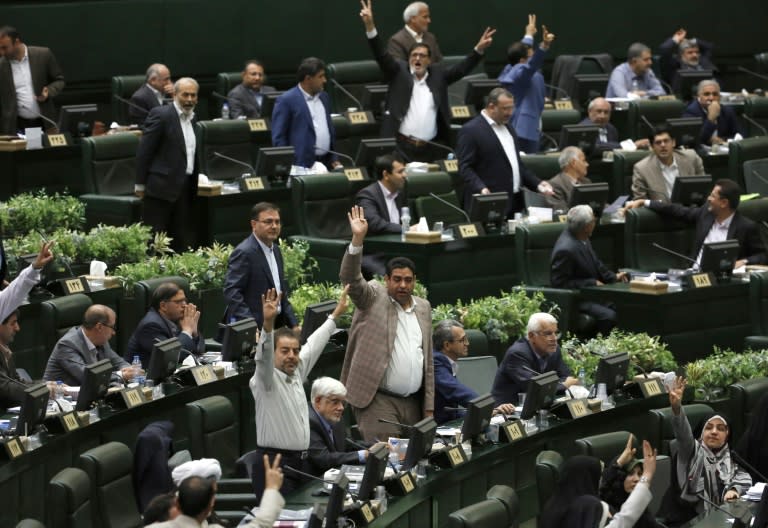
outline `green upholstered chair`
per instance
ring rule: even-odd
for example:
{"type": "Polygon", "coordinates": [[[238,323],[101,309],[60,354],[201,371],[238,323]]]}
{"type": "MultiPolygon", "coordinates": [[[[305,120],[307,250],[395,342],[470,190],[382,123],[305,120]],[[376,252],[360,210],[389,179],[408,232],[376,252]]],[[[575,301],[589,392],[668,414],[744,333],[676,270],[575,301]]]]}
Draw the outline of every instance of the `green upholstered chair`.
{"type": "Polygon", "coordinates": [[[654,127],[665,123],[668,118],[679,118],[685,109],[685,102],[676,99],[674,100],[639,100],[630,102],[627,116],[630,133],[634,139],[647,137],[650,132],[645,120],[649,121],[654,127]]]}
{"type": "Polygon", "coordinates": [[[480,330],[474,329],[465,329],[466,335],[469,341],[469,357],[478,356],[485,356],[489,355],[489,347],[487,335],[480,330]]]}
{"type": "MultiPolygon", "coordinates": [[[[140,75],[127,75],[113,76],[111,79],[111,92],[112,96],[118,96],[124,99],[130,99],[134,92],[140,88],[146,81],[146,76],[142,74],[140,75]]],[[[129,125],[128,108],[127,104],[113,97],[112,98],[113,120],[122,125],[129,125]]]]}
{"type": "Polygon", "coordinates": [[[495,499],[487,499],[477,503],[467,506],[451,513],[448,517],[448,528],[476,528],[499,527],[507,527],[511,525],[513,521],[509,518],[508,509],[502,501],[495,499]]]}
{"type": "Polygon", "coordinates": [[[166,282],[172,282],[176,284],[189,295],[189,282],[186,278],[178,276],[166,276],[164,277],[158,277],[136,282],[134,289],[134,297],[141,313],[142,317],[149,308],[151,304],[152,296],[157,287],[166,282]]]}
{"type": "Polygon", "coordinates": [[[106,528],[137,528],[143,525],[134,497],[132,480],[133,458],[130,448],[119,442],[110,442],[89,450],[81,454],[79,458],[79,464],[87,473],[92,485],[92,496],[95,506],[93,510],[93,525],[106,528]]]}
{"type": "Polygon", "coordinates": [[[549,450],[544,450],[537,455],[535,465],[535,470],[537,493],[539,505],[538,509],[540,512],[548,500],[553,494],[560,475],[560,469],[563,463],[563,458],[558,452],[549,450]]]}
{"type": "Polygon", "coordinates": [[[768,393],[768,378],[762,377],[736,383],[730,386],[729,390],[731,405],[730,420],[735,423],[731,424],[732,434],[732,438],[739,438],[751,423],[753,412],[758,402],[762,396],[768,393]]]}
{"type": "Polygon", "coordinates": [[[744,191],[748,194],[756,193],[763,197],[768,196],[768,158],[750,160],[745,162],[743,167],[744,187],[744,191]]]}
{"type": "MultiPolygon", "coordinates": [[[[373,60],[361,60],[357,61],[347,61],[328,64],[326,68],[326,74],[329,79],[333,79],[341,85],[355,97],[357,101],[362,102],[365,85],[381,83],[384,79],[378,64],[373,60]]],[[[334,112],[342,112],[351,107],[358,107],[357,102],[344,93],[334,83],[329,81],[326,87],[332,101],[332,108],[334,112]]]]}
{"type": "Polygon", "coordinates": [[[728,173],[728,177],[740,184],[743,190],[745,185],[744,172],[744,162],[755,159],[768,158],[768,136],[760,136],[747,138],[741,141],[729,143],[728,173]]]}
{"type": "Polygon", "coordinates": [[[768,348],[768,277],[764,274],[753,274],[750,278],[750,291],[749,295],[750,311],[752,319],[752,335],[745,337],[745,348],[751,348],[756,350],[764,348],[768,348]]]}
{"type": "Polygon", "coordinates": [[[48,485],[48,511],[47,524],[49,528],[87,528],[94,525],[91,503],[91,484],[88,476],[83,469],[68,467],[56,474],[50,481],[48,485]]]}
{"type": "Polygon", "coordinates": [[[419,217],[426,217],[430,227],[436,221],[443,221],[446,226],[465,221],[465,217],[458,211],[451,208],[428,194],[433,193],[457,207],[461,209],[458,198],[453,188],[451,175],[446,172],[429,172],[408,175],[405,191],[409,205],[414,213],[414,221],[418,221],[419,217]]]}
{"type": "MultiPolygon", "coordinates": [[[[215,91],[222,96],[226,97],[231,89],[242,82],[241,72],[219,72],[216,76],[215,91]]],[[[209,105],[212,110],[212,114],[218,117],[221,115],[221,108],[224,102],[223,100],[216,98],[214,103],[209,105]]]]}
{"type": "Polygon", "coordinates": [[[193,459],[206,458],[216,458],[220,462],[223,476],[230,477],[235,474],[235,461],[240,456],[239,441],[239,426],[236,420],[234,409],[231,401],[224,396],[216,395],[186,404],[186,415],[190,433],[190,449],[193,459]]]}
{"type": "Polygon", "coordinates": [[[255,172],[240,164],[217,156],[216,153],[235,159],[249,166],[253,166],[250,128],[246,120],[218,120],[216,121],[201,121],[196,124],[196,132],[198,144],[197,153],[201,172],[214,180],[232,181],[240,178],[242,174],[255,172]]]}
{"type": "Polygon", "coordinates": [[[650,271],[665,271],[671,268],[687,268],[688,264],[680,259],[654,247],[652,243],[657,243],[662,246],[686,255],[690,252],[693,236],[693,227],[682,222],[666,217],[646,208],[638,208],[627,211],[624,228],[625,238],[625,265],[629,268],[650,271]]]}
{"type": "Polygon", "coordinates": [[[505,485],[495,485],[489,489],[486,494],[487,499],[491,500],[494,499],[500,501],[506,507],[508,516],[512,526],[517,526],[518,524],[517,520],[519,513],[520,507],[518,495],[512,487],[505,485]]]}
{"type": "MultiPolygon", "coordinates": [[[[593,456],[600,459],[603,463],[608,464],[612,459],[620,454],[626,446],[628,437],[631,434],[627,431],[616,431],[580,438],[575,440],[575,444],[578,454],[593,456]]],[[[634,444],[637,452],[641,452],[639,443],[636,438],[634,444]]]]}
{"type": "Polygon", "coordinates": [[[631,189],[633,170],[634,164],[648,156],[649,152],[646,150],[638,150],[636,151],[615,151],[613,161],[613,170],[612,181],[608,181],[611,187],[611,195],[616,197],[628,194],[631,200],[633,198],[631,189]]]}
{"type": "Polygon", "coordinates": [[[534,154],[532,155],[521,156],[521,159],[526,168],[533,172],[539,179],[544,180],[550,179],[560,172],[560,168],[558,159],[558,155],[546,154],[534,154]]]}
{"type": "Polygon", "coordinates": [[[480,395],[490,393],[498,366],[497,359],[493,356],[472,356],[458,359],[457,378],[461,383],[472,389],[480,395]]]}
{"type": "Polygon", "coordinates": [[[121,133],[84,138],[81,143],[82,149],[81,173],[88,192],[79,197],[86,204],[86,220],[89,228],[101,223],[109,225],[128,225],[140,221],[141,209],[141,200],[133,194],[136,174],[136,155],[140,139],[132,133],[121,133]]]}
{"type": "MultiPolygon", "coordinates": [[[[558,149],[562,149],[559,144],[562,126],[567,125],[576,124],[581,121],[581,113],[575,109],[545,109],[542,113],[541,117],[542,127],[541,132],[543,136],[547,137],[554,147],[558,149]]],[[[546,144],[546,140],[542,139],[542,144],[546,144]]]]}
{"type": "Polygon", "coordinates": [[[44,337],[45,356],[41,365],[36,365],[40,368],[32,371],[42,373],[45,369],[48,358],[56,343],[69,329],[82,323],[85,311],[93,304],[90,297],[84,294],[74,294],[68,296],[58,297],[45,301],[40,306],[40,317],[39,324],[40,334],[44,337]]]}
{"type": "MultiPolygon", "coordinates": [[[[670,407],[655,409],[649,411],[649,416],[646,439],[650,441],[653,447],[657,449],[659,454],[671,455],[670,449],[670,445],[674,438],[671,420],[672,412],[670,407]]],[[[703,417],[714,412],[710,406],[703,404],[690,404],[682,406],[692,430],[694,430],[703,417]]]]}
{"type": "MultiPolygon", "coordinates": [[[[45,525],[39,521],[35,519],[27,518],[20,521],[14,526],[17,528],[45,528],[45,525]]],[[[89,526],[88,524],[83,526],[89,526]]]]}
{"type": "Polygon", "coordinates": [[[758,97],[754,98],[747,98],[745,101],[744,114],[763,127],[762,129],[754,124],[744,120],[748,128],[747,132],[750,137],[765,135],[764,129],[768,127],[768,100],[764,97],[758,97]]]}

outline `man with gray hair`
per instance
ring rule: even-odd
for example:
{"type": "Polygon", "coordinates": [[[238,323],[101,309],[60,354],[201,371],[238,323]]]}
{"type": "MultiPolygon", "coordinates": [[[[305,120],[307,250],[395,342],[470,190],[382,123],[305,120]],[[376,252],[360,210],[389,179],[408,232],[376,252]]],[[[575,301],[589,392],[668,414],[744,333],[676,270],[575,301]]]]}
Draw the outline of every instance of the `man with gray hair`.
{"type": "Polygon", "coordinates": [[[164,105],[172,99],[174,91],[170,70],[164,64],[156,63],[149,66],[146,72],[146,82],[138,89],[133,94],[130,99],[130,104],[128,108],[128,115],[131,124],[136,124],[143,127],[146,119],[150,111],[155,107],[164,105]]]}
{"type": "MultiPolygon", "coordinates": [[[[659,46],[661,73],[663,79],[671,85],[676,91],[680,82],[678,70],[711,70],[714,74],[718,69],[711,60],[714,45],[709,42],[697,38],[689,37],[686,29],[680,28],[659,46]]],[[[687,100],[688,94],[684,94],[687,100]]]]}
{"type": "Polygon", "coordinates": [[[406,7],[403,13],[403,18],[405,25],[402,29],[390,37],[387,48],[389,53],[398,60],[408,61],[411,48],[417,43],[427,45],[431,52],[432,63],[440,62],[443,58],[436,37],[427,30],[431,21],[429,6],[424,2],[413,2],[406,7]]]}
{"type": "Polygon", "coordinates": [[[666,94],[651,68],[652,61],[650,48],[644,44],[637,42],[628,47],[627,62],[621,64],[615,68],[611,74],[606,93],[606,98],[638,98],[666,94]]]}
{"type": "MultiPolygon", "coordinates": [[[[590,205],[577,205],[568,212],[566,229],[562,232],[554,247],[551,258],[551,286],[558,288],[569,288],[576,289],[586,286],[597,286],[627,280],[626,272],[615,273],[607,269],[595,252],[589,240],[596,225],[596,220],[590,205]]],[[[607,335],[616,324],[616,313],[613,306],[587,301],[579,301],[578,310],[595,318],[598,332],[607,335]]]]}
{"type": "Polygon", "coordinates": [[[563,149],[558,159],[561,172],[548,181],[552,187],[554,194],[546,198],[550,206],[554,210],[567,211],[569,208],[574,189],[578,185],[591,183],[591,179],[587,178],[587,173],[589,165],[583,151],[579,148],[574,146],[570,146],[563,149]]]}
{"type": "Polygon", "coordinates": [[[563,360],[558,340],[560,336],[557,319],[549,313],[535,313],[529,318],[527,326],[527,337],[520,338],[508,349],[498,369],[493,383],[492,394],[497,405],[509,401],[517,401],[519,393],[526,393],[530,379],[537,374],[552,371],[556,372],[559,378],[558,392],[564,392],[566,388],[580,383],[578,378],[573,377],[570,370],[563,360]]]}
{"type": "Polygon", "coordinates": [[[697,117],[702,119],[703,123],[698,137],[696,141],[697,145],[708,145],[725,144],[737,134],[746,135],[737,118],[735,111],[729,106],[720,105],[720,85],[715,79],[701,81],[697,88],[697,99],[691,102],[684,111],[683,117],[697,117]]]}

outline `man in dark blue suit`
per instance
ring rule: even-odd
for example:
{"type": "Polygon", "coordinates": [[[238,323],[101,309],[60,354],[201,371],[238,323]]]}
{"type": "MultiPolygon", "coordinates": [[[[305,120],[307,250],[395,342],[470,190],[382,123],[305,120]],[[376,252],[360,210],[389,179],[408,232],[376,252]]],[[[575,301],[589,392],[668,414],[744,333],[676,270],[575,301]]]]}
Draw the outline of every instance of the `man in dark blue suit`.
{"type": "Polygon", "coordinates": [[[330,99],[327,93],[323,91],[326,80],[324,61],[314,57],[303,59],[298,69],[298,84],[280,96],[276,101],[272,116],[272,146],[293,146],[295,150],[295,166],[309,169],[317,162],[322,162],[329,170],[340,165],[336,155],[331,152],[335,150],[335,134],[330,115],[331,110],[330,99]]]}
{"type": "Polygon", "coordinates": [[[131,124],[136,124],[142,127],[149,113],[153,108],[166,104],[166,98],[171,99],[174,94],[174,86],[171,80],[171,74],[167,66],[157,63],[149,66],[146,73],[146,82],[132,94],[128,108],[128,116],[131,124]]]}
{"type": "Polygon", "coordinates": [[[153,293],[150,309],[138,324],[128,343],[126,351],[122,357],[130,363],[135,355],[139,357],[143,366],[148,367],[155,343],[177,337],[182,347],[182,353],[179,359],[182,360],[191,353],[198,355],[203,354],[205,349],[205,341],[198,331],[198,325],[200,314],[195,305],[187,302],[186,294],[178,285],[172,282],[167,282],[158,286],[153,293]]]}
{"type": "Polygon", "coordinates": [[[146,120],[136,159],[137,170],[135,192],[138,197],[143,199],[142,221],[152,227],[153,232],[163,231],[173,238],[172,248],[178,252],[184,251],[195,243],[191,219],[192,204],[197,189],[198,167],[194,127],[195,119],[194,109],[198,99],[198,84],[193,78],[181,78],[174,85],[174,104],[152,108],[146,120]]]}
{"type": "Polygon", "coordinates": [[[281,297],[278,306],[278,314],[275,327],[286,326],[293,328],[297,327],[297,321],[292,306],[288,300],[289,288],[284,276],[283,260],[277,240],[280,234],[281,225],[279,208],[271,203],[259,202],[251,209],[251,222],[252,234],[237,246],[230,256],[224,288],[224,294],[227,305],[225,319],[226,323],[253,317],[261,328],[263,324],[263,318],[261,298],[268,290],[274,288],[281,297]]]}
{"type": "Polygon", "coordinates": [[[692,101],[684,111],[683,117],[700,117],[703,122],[696,144],[701,145],[724,144],[731,139],[738,133],[746,137],[746,133],[739,123],[735,111],[729,106],[720,105],[720,87],[718,82],[713,79],[700,82],[697,89],[697,100],[692,101]]]}
{"type": "Polygon", "coordinates": [[[514,98],[505,88],[494,88],[490,93],[486,108],[477,116],[465,124],[459,132],[457,143],[457,156],[459,160],[459,169],[464,181],[464,208],[468,208],[473,194],[488,194],[492,192],[508,192],[509,200],[506,213],[507,218],[524,209],[522,186],[552,196],[552,189],[548,182],[542,181],[524,166],[520,158],[518,146],[518,139],[509,121],[514,109],[514,98]]]}
{"type": "MultiPolygon", "coordinates": [[[[610,123],[612,108],[610,103],[604,97],[598,97],[589,102],[588,108],[588,117],[584,118],[579,124],[590,125],[595,125],[601,128],[596,146],[598,151],[618,149],[621,148],[618,131],[614,125],[610,123]]],[[[636,148],[641,149],[648,149],[650,144],[648,138],[643,138],[634,141],[636,148]]],[[[564,145],[559,147],[563,149],[564,145]]]]}

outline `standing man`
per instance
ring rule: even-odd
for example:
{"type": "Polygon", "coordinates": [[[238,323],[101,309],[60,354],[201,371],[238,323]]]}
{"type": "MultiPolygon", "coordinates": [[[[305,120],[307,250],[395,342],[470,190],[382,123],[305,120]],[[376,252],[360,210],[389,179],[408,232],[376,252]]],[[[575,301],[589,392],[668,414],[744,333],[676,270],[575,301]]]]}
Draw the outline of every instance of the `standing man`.
{"type": "Polygon", "coordinates": [[[464,208],[468,209],[473,194],[488,194],[492,192],[507,192],[509,196],[506,217],[512,217],[514,213],[522,211],[525,207],[522,186],[551,196],[553,190],[549,184],[540,180],[521,162],[518,145],[519,141],[509,121],[515,108],[514,98],[506,89],[498,87],[491,90],[486,108],[480,114],[469,121],[459,131],[457,143],[457,156],[459,160],[459,170],[464,182],[464,208]]]}
{"type": "MultiPolygon", "coordinates": [[[[598,97],[589,102],[588,108],[588,116],[583,119],[579,124],[590,125],[595,125],[600,127],[598,139],[596,146],[601,150],[611,150],[621,148],[618,131],[614,125],[610,123],[612,108],[610,103],[604,97],[598,97]]],[[[634,141],[636,148],[641,149],[646,149],[650,146],[647,138],[642,138],[634,141]]]]}
{"type": "Polygon", "coordinates": [[[227,96],[230,108],[230,117],[233,119],[244,117],[248,119],[257,119],[262,117],[262,110],[265,93],[275,91],[275,87],[263,85],[265,78],[265,72],[263,64],[258,59],[247,60],[241,73],[242,83],[231,89],[227,96]]]}
{"type": "Polygon", "coordinates": [[[66,87],[63,73],[50,49],[45,47],[28,46],[22,42],[21,35],[15,27],[2,26],[0,32],[0,134],[13,135],[26,128],[40,127],[47,131],[55,131],[56,127],[51,125],[49,120],[56,122],[56,111],[53,100],[66,87]]]}
{"type": "Polygon", "coordinates": [[[378,280],[365,281],[361,273],[362,246],[368,227],[362,207],[354,206],[348,216],[352,233],[352,241],[343,258],[340,271],[341,283],[349,285],[349,294],[357,309],[354,314],[342,370],[341,379],[348,391],[348,399],[363,437],[369,442],[403,434],[398,426],[380,422],[379,418],[411,426],[433,412],[434,386],[431,332],[431,308],[428,300],[412,296],[416,281],[414,264],[409,258],[397,257],[387,263],[383,286],[378,280]]]}
{"type": "Polygon", "coordinates": [[[739,123],[735,112],[730,106],[720,105],[720,85],[715,79],[700,81],[697,90],[697,99],[691,102],[684,111],[683,117],[700,117],[703,122],[699,136],[696,141],[696,145],[707,145],[726,144],[728,139],[732,139],[736,134],[747,135],[739,123]]]}
{"type": "Polygon", "coordinates": [[[512,115],[511,123],[518,137],[518,148],[525,153],[534,154],[539,152],[541,117],[543,110],[546,90],[544,78],[540,71],[546,54],[556,36],[547,30],[546,26],[542,26],[543,37],[539,47],[533,52],[534,37],[536,30],[536,14],[530,14],[526,34],[522,41],[511,44],[507,53],[508,63],[502,71],[498,79],[502,86],[512,94],[516,103],[515,109],[512,115]]]}
{"type": "Polygon", "coordinates": [[[652,60],[650,48],[644,44],[637,42],[628,47],[627,62],[621,64],[612,71],[606,93],[606,98],[625,98],[630,97],[639,98],[666,94],[651,68],[652,60]]]}
{"type": "Polygon", "coordinates": [[[406,7],[403,13],[403,18],[405,23],[405,27],[390,37],[388,44],[388,52],[396,59],[408,62],[410,49],[417,43],[428,45],[432,53],[432,63],[442,62],[443,57],[435,36],[428,31],[431,20],[429,6],[423,2],[413,2],[406,7]]]}
{"type": "Polygon", "coordinates": [[[331,111],[330,96],[323,90],[326,80],[325,65],[323,61],[312,56],[302,61],[297,71],[298,84],[277,98],[272,116],[272,146],[293,146],[295,150],[294,166],[291,174],[305,174],[319,162],[328,170],[341,165],[333,151],[335,150],[335,132],[331,119],[331,111]]]}
{"type": "Polygon", "coordinates": [[[195,116],[194,109],[198,100],[198,83],[192,78],[184,77],[174,83],[174,104],[157,107],[150,111],[140,143],[136,159],[137,171],[135,194],[143,200],[142,221],[152,228],[153,233],[163,231],[173,238],[172,247],[176,252],[182,252],[194,245],[194,235],[192,231],[192,209],[194,196],[197,190],[198,164],[196,153],[196,139],[194,130],[195,116]]]}
{"type": "Polygon", "coordinates": [[[428,44],[421,42],[413,45],[408,54],[408,62],[397,59],[383,47],[374,24],[372,9],[372,0],[361,0],[360,16],[363,21],[370,48],[389,86],[386,104],[387,109],[381,128],[381,137],[396,137],[398,149],[404,160],[427,162],[439,158],[430,142],[439,141],[448,144],[451,118],[447,87],[465,76],[482,60],[484,51],[491,43],[495,30],[486,29],[472,52],[458,64],[448,68],[438,64],[432,64],[432,51],[428,44]]]}
{"type": "Polygon", "coordinates": [[[277,206],[266,202],[260,202],[252,207],[250,222],[252,233],[236,247],[230,256],[224,288],[224,294],[227,305],[225,319],[227,323],[253,317],[260,327],[263,323],[261,296],[269,289],[275,289],[279,295],[278,310],[275,327],[287,326],[291,328],[297,328],[297,320],[289,300],[289,286],[286,282],[282,255],[277,241],[281,230],[280,210],[277,206]]]}
{"type": "Polygon", "coordinates": [[[143,127],[148,115],[153,108],[164,105],[169,100],[173,98],[174,92],[174,85],[171,80],[171,74],[168,68],[163,64],[156,63],[149,66],[146,72],[146,83],[134,92],[130,99],[131,104],[128,108],[128,115],[131,123],[136,124],[143,127]]]}
{"type": "Polygon", "coordinates": [[[589,164],[587,161],[583,151],[579,148],[574,146],[569,146],[562,150],[559,156],[558,161],[562,171],[548,181],[553,190],[553,195],[547,197],[547,201],[553,210],[568,211],[573,193],[575,187],[582,184],[588,184],[592,182],[587,176],[589,164]]]}

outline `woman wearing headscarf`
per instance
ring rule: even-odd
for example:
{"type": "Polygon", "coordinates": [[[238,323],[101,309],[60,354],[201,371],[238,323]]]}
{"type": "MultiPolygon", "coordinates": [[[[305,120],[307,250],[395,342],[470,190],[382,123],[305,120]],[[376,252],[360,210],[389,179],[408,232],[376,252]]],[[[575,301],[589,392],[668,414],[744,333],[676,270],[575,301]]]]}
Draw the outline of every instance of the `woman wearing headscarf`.
{"type": "Polygon", "coordinates": [[[739,442],[736,450],[760,475],[751,471],[750,472],[753,481],[763,481],[768,472],[768,394],[764,394],[759,400],[752,414],[752,418],[749,426],[742,436],[739,442]]]}

